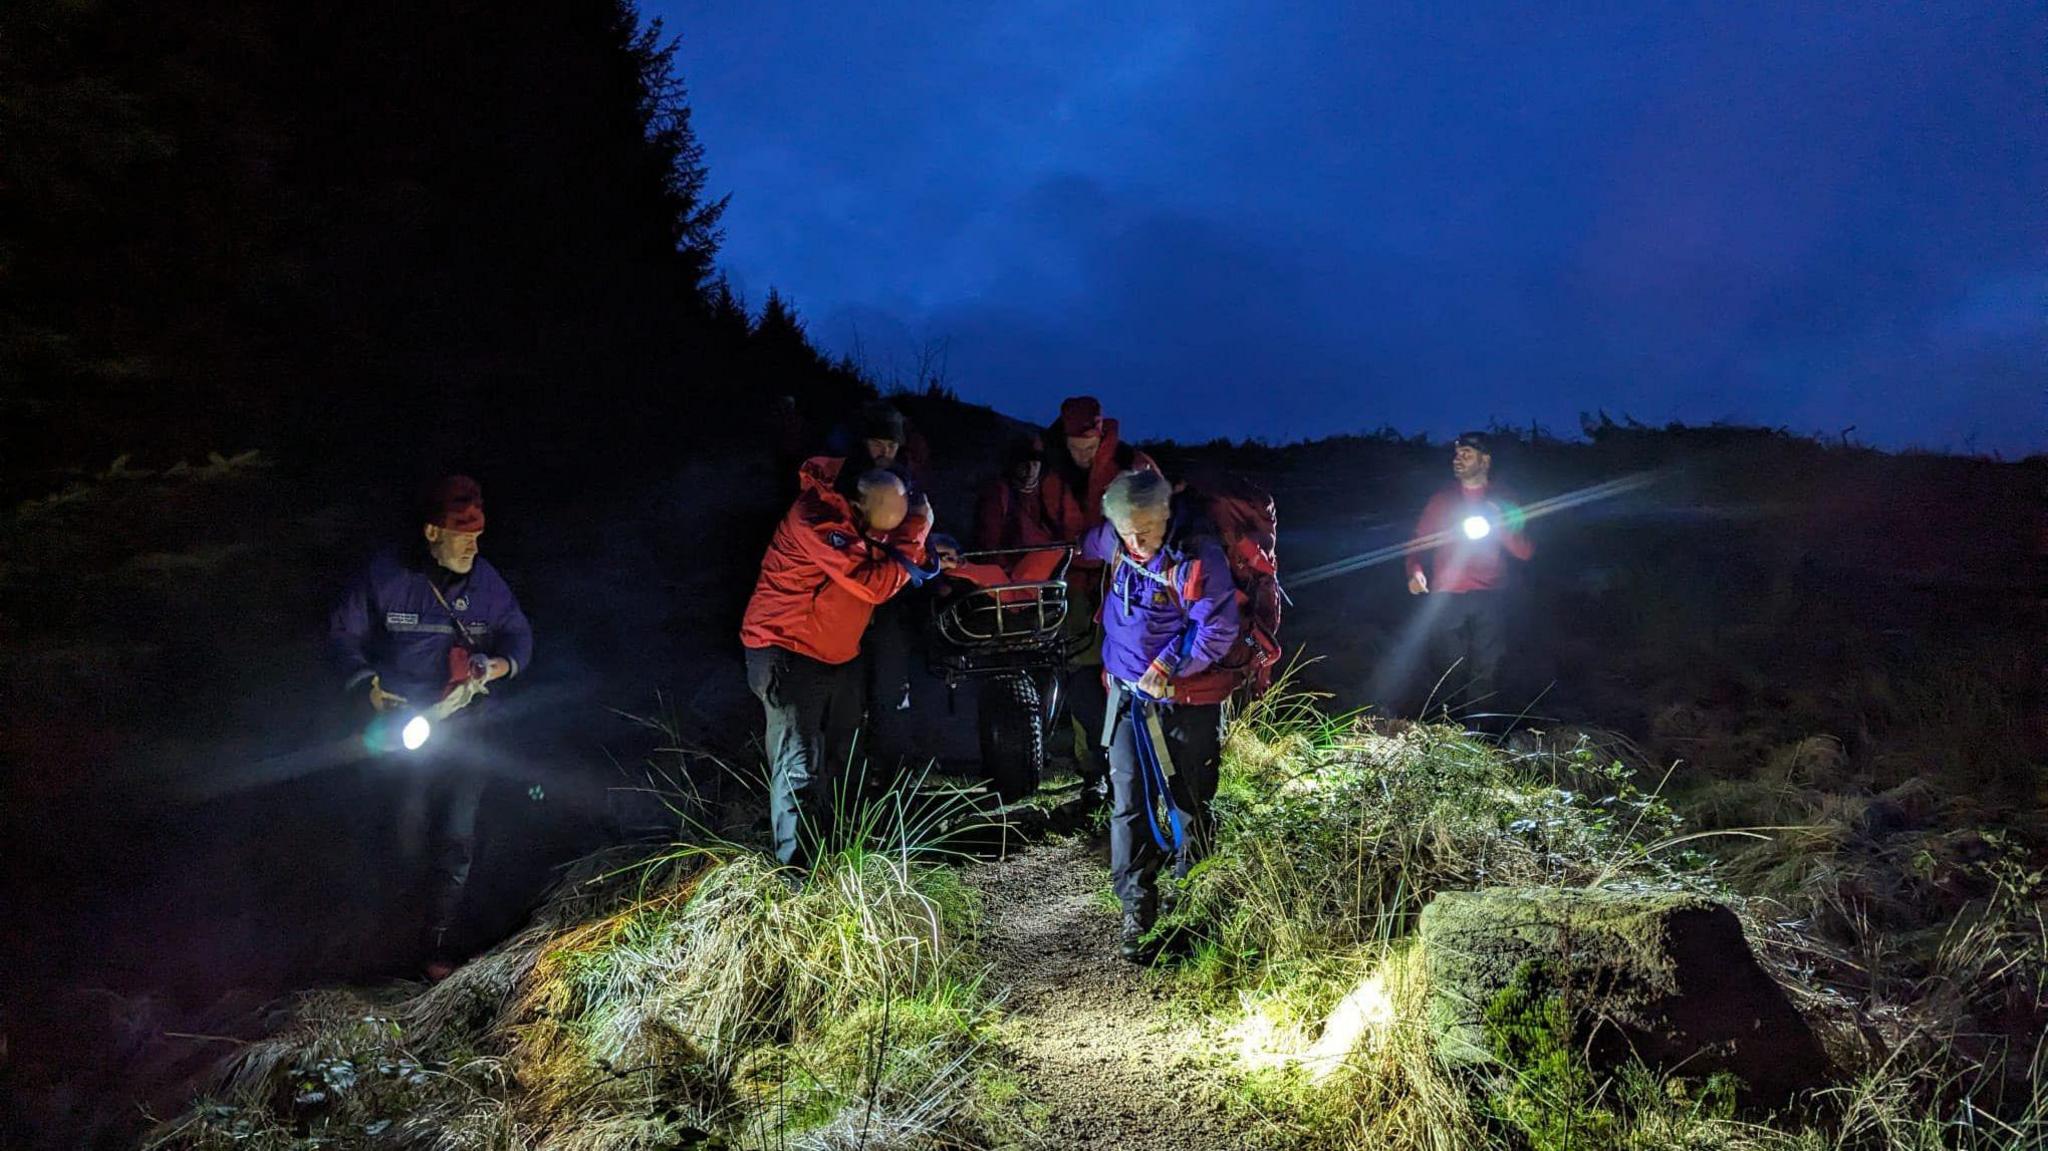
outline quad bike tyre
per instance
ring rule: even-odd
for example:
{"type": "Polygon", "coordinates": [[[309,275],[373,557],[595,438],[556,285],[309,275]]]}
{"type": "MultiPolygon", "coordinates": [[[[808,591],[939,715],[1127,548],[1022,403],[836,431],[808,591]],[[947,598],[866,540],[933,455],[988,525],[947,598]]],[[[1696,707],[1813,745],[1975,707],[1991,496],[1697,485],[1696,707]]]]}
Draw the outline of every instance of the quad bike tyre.
{"type": "Polygon", "coordinates": [[[978,722],[983,769],[1001,799],[1006,803],[1019,801],[1038,790],[1046,754],[1039,688],[1029,676],[1020,673],[989,678],[981,684],[978,702],[978,722]]]}

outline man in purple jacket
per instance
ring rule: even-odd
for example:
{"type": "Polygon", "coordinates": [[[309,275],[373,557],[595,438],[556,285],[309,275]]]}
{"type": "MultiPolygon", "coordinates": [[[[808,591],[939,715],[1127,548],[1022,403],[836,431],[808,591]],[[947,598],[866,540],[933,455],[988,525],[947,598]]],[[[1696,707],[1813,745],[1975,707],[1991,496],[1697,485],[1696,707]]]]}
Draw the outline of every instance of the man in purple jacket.
{"type": "Polygon", "coordinates": [[[1105,564],[1106,576],[1100,609],[1104,635],[1102,659],[1110,699],[1101,743],[1108,749],[1113,800],[1111,826],[1111,878],[1122,907],[1121,954],[1135,963],[1150,958],[1145,938],[1153,927],[1159,905],[1157,875],[1169,855],[1177,882],[1210,846],[1223,728],[1223,696],[1180,692],[1181,682],[1208,668],[1231,649],[1241,630],[1236,592],[1226,556],[1210,530],[1174,497],[1168,481],[1155,471],[1127,471],[1111,482],[1102,499],[1105,522],[1084,536],[1082,553],[1105,564]]]}
{"type": "MultiPolygon", "coordinates": [[[[451,476],[436,485],[423,507],[421,539],[405,552],[380,554],[352,584],[330,617],[330,645],[348,690],[360,696],[363,711],[417,710],[447,717],[464,711],[494,683],[525,671],[532,656],[531,628],[509,586],[477,549],[484,522],[481,488],[469,477],[451,476]]],[[[399,831],[409,851],[429,850],[439,879],[429,937],[429,974],[438,978],[453,968],[447,949],[475,852],[478,812],[488,777],[472,755],[460,762],[437,754],[438,740],[408,766],[411,783],[399,831]]]]}

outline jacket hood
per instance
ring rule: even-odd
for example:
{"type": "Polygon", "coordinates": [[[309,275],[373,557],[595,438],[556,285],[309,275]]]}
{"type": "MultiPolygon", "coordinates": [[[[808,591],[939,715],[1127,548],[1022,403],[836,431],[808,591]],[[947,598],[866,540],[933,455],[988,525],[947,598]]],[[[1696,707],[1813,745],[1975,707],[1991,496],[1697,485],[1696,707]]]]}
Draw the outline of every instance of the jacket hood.
{"type": "Polygon", "coordinates": [[[800,489],[809,494],[823,494],[832,492],[833,486],[844,467],[844,458],[825,456],[815,456],[804,461],[799,470],[800,489]]]}
{"type": "Polygon", "coordinates": [[[799,469],[799,482],[800,500],[812,500],[837,520],[858,526],[852,501],[837,489],[836,485],[845,467],[845,460],[837,457],[817,456],[806,460],[799,469]]]}
{"type": "MultiPolygon", "coordinates": [[[[1072,465],[1073,461],[1067,451],[1065,434],[1057,420],[1038,433],[1042,439],[1045,460],[1049,465],[1056,462],[1072,465]]],[[[1104,417],[1101,421],[1101,445],[1098,452],[1112,452],[1119,442],[1119,420],[1113,417],[1104,417]]]]}

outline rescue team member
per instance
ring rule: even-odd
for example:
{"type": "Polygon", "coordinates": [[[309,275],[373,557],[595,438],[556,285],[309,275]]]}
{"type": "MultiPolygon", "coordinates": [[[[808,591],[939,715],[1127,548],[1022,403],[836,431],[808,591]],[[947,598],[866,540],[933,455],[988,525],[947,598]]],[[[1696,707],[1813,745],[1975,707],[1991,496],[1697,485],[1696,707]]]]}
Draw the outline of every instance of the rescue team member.
{"type": "Polygon", "coordinates": [[[856,658],[873,610],[925,575],[921,567],[932,520],[929,504],[921,497],[913,504],[900,476],[874,468],[855,481],[850,499],[838,487],[843,460],[817,456],[800,469],[801,492],[778,527],[765,554],[741,627],[749,686],[766,710],[766,749],[770,764],[770,815],[777,858],[785,863],[808,864],[828,830],[832,793],[851,755],[864,708],[861,674],[856,658]]]}
{"type": "Polygon", "coordinates": [[[1107,566],[1101,614],[1104,634],[1101,656],[1110,696],[1102,742],[1108,749],[1113,800],[1111,820],[1111,878],[1122,909],[1121,954],[1135,963],[1149,958],[1146,940],[1159,908],[1158,872],[1169,856],[1176,882],[1208,851],[1213,834],[1212,802],[1217,790],[1227,687],[1214,698],[1181,693],[1179,686],[1229,652],[1241,631],[1237,596],[1227,558],[1216,539],[1156,471],[1129,471],[1113,480],[1101,501],[1107,521],[1087,535],[1082,552],[1107,566]]]}
{"type": "Polygon", "coordinates": [[[1455,481],[1436,492],[1427,503],[1416,526],[1417,542],[1435,539],[1426,570],[1420,550],[1407,559],[1408,593],[1434,597],[1439,611],[1432,634],[1431,656],[1436,675],[1455,665],[1464,690],[1452,696],[1466,707],[1483,706],[1498,710],[1497,681],[1507,647],[1505,594],[1509,581],[1508,557],[1525,562],[1533,556],[1533,544],[1524,532],[1518,502],[1507,489],[1491,481],[1491,443],[1483,433],[1467,432],[1455,438],[1451,464],[1455,481]]]}
{"type": "Polygon", "coordinates": [[[1046,514],[1039,496],[1045,456],[1042,438],[1037,433],[1013,439],[1004,452],[1001,474],[987,481],[978,492],[974,536],[975,550],[985,551],[1037,547],[1064,542],[1046,514]]]}
{"type": "MultiPolygon", "coordinates": [[[[510,587],[478,549],[485,522],[481,487],[468,476],[451,476],[437,483],[426,500],[420,539],[405,551],[381,553],[353,583],[330,617],[330,643],[349,690],[359,694],[366,708],[378,712],[413,709],[452,715],[487,693],[487,686],[522,672],[532,660],[532,630],[510,587]]],[[[409,787],[399,831],[410,852],[426,851],[438,876],[428,937],[430,976],[444,978],[457,957],[448,952],[476,849],[478,816],[489,775],[476,758],[438,755],[441,744],[431,742],[408,767],[409,787]]]]}
{"type": "MultiPolygon", "coordinates": [[[[1118,420],[1103,417],[1100,401],[1088,395],[1063,400],[1059,418],[1044,433],[1047,456],[1038,490],[1045,519],[1063,540],[1078,542],[1104,521],[1102,499],[1110,484],[1127,470],[1160,470],[1147,454],[1120,440],[1118,420]]],[[[1091,562],[1083,565],[1093,571],[1100,566],[1091,562]]]]}
{"type": "MultiPolygon", "coordinates": [[[[1109,486],[1122,472],[1135,469],[1159,472],[1152,458],[1121,440],[1118,420],[1103,417],[1100,401],[1091,396],[1075,396],[1063,400],[1058,419],[1043,433],[1047,453],[1038,490],[1042,517],[1059,541],[1077,544],[1103,523],[1102,499],[1109,486]]],[[[1077,767],[1084,780],[1083,797],[1093,796],[1103,780],[1104,768],[1088,751],[1103,726],[1106,696],[1097,660],[1101,646],[1101,631],[1094,621],[1099,600],[1101,563],[1080,552],[1068,574],[1070,652],[1074,657],[1064,694],[1077,736],[1075,740],[1077,767]]]]}
{"type": "Polygon", "coordinates": [[[865,404],[849,428],[834,437],[835,442],[845,442],[849,471],[842,473],[837,483],[841,494],[852,498],[856,484],[866,472],[877,468],[895,473],[914,496],[920,492],[930,449],[921,434],[913,431],[901,411],[884,399],[865,404]]]}
{"type": "MultiPolygon", "coordinates": [[[[856,484],[868,471],[879,469],[898,475],[913,499],[923,498],[923,476],[928,448],[922,436],[911,430],[904,415],[885,399],[864,404],[850,428],[850,440],[835,488],[844,497],[857,500],[856,484]]],[[[867,689],[893,711],[907,711],[911,705],[911,673],[914,642],[921,618],[920,604],[898,599],[876,608],[865,647],[867,689]]]]}

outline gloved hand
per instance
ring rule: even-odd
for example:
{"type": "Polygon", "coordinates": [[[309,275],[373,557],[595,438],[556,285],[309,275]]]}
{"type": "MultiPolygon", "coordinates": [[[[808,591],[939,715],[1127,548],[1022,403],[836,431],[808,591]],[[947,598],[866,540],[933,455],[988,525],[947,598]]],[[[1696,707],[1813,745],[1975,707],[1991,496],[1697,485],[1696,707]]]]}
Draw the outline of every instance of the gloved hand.
{"type": "Polygon", "coordinates": [[[409,702],[405,697],[383,690],[379,677],[373,675],[369,682],[369,701],[374,711],[381,713],[405,707],[409,702]]]}
{"type": "Polygon", "coordinates": [[[462,681],[450,687],[430,711],[431,717],[437,720],[444,719],[472,703],[476,697],[489,694],[487,686],[482,680],[471,679],[462,681]]]}

